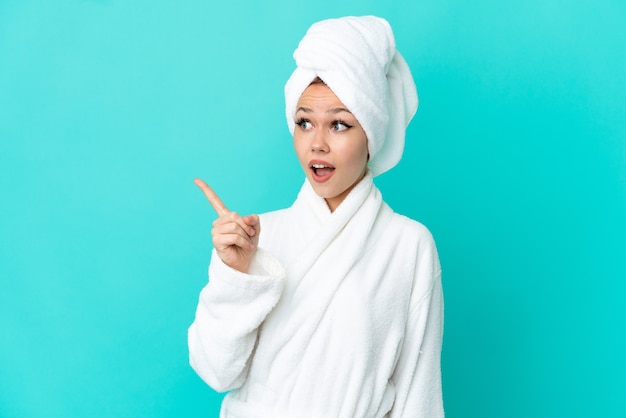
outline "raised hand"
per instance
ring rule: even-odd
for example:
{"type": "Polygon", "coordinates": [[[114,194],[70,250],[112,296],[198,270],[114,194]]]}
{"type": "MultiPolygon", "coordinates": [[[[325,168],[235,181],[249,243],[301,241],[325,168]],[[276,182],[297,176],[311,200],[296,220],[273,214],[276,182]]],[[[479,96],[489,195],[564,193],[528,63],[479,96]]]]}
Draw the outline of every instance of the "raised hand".
{"type": "Polygon", "coordinates": [[[229,210],[209,185],[200,179],[195,179],[194,183],[202,190],[211,205],[219,217],[213,222],[212,237],[215,250],[224,263],[232,268],[242,272],[247,273],[249,269],[251,261],[257,247],[260,231],[260,224],[258,215],[249,215],[243,217],[236,213],[229,210]]]}

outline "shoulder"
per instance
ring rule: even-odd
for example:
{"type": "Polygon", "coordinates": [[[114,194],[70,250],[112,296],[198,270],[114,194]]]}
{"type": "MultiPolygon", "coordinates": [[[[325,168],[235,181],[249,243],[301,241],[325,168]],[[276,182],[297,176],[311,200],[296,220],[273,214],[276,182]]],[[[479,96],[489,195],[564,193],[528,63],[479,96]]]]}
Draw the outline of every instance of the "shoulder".
{"type": "Polygon", "coordinates": [[[425,225],[420,222],[398,213],[394,212],[388,207],[388,221],[385,230],[385,241],[393,241],[398,243],[397,249],[406,260],[413,260],[415,272],[418,276],[425,276],[434,278],[440,275],[441,269],[437,247],[432,233],[425,225]]]}
{"type": "Polygon", "coordinates": [[[289,208],[280,209],[271,211],[259,214],[259,216],[262,226],[274,225],[281,222],[285,221],[289,214],[289,208]]]}
{"type": "Polygon", "coordinates": [[[434,237],[430,230],[422,223],[403,215],[393,212],[390,216],[390,224],[393,225],[393,230],[403,244],[400,251],[402,253],[405,260],[412,260],[411,264],[413,273],[413,288],[411,294],[411,298],[413,306],[418,306],[431,295],[434,289],[441,287],[441,266],[438,252],[434,237]]]}
{"type": "Polygon", "coordinates": [[[387,205],[387,212],[388,226],[387,230],[405,240],[414,242],[424,248],[435,247],[435,240],[430,230],[422,223],[406,216],[395,212],[387,205]]]}
{"type": "Polygon", "coordinates": [[[279,251],[280,248],[276,248],[288,238],[288,231],[293,230],[293,221],[289,220],[293,217],[289,208],[285,208],[259,214],[261,233],[259,239],[259,245],[267,248],[272,251],[279,251]]]}

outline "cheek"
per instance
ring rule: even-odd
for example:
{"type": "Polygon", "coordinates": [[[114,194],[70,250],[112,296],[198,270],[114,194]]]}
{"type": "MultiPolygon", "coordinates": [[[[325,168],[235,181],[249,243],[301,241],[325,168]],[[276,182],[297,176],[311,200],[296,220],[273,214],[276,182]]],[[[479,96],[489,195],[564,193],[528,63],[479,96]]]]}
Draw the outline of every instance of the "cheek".
{"type": "Polygon", "coordinates": [[[306,147],[303,146],[303,142],[302,140],[298,140],[298,138],[294,135],[293,145],[294,149],[295,152],[298,159],[301,164],[304,164],[305,153],[306,147]]]}
{"type": "Polygon", "coordinates": [[[369,154],[369,150],[367,145],[367,141],[365,141],[365,144],[362,149],[362,154],[366,165],[369,160],[370,155],[369,154]]]}
{"type": "Polygon", "coordinates": [[[367,154],[367,148],[360,148],[353,148],[345,151],[343,162],[345,167],[350,167],[350,171],[354,174],[351,175],[359,175],[364,170],[367,165],[367,154]]]}
{"type": "Polygon", "coordinates": [[[361,146],[358,147],[354,152],[354,161],[355,165],[362,166],[366,166],[369,159],[369,153],[367,145],[367,141],[366,140],[362,142],[361,141],[361,146]]]}
{"type": "Polygon", "coordinates": [[[354,139],[354,144],[357,144],[354,150],[354,157],[359,165],[367,165],[369,158],[369,153],[367,137],[365,133],[361,128],[358,134],[354,139]]]}
{"type": "Polygon", "coordinates": [[[298,156],[299,158],[300,152],[299,148],[300,140],[299,142],[297,136],[294,132],[293,140],[292,142],[294,150],[298,156]]]}

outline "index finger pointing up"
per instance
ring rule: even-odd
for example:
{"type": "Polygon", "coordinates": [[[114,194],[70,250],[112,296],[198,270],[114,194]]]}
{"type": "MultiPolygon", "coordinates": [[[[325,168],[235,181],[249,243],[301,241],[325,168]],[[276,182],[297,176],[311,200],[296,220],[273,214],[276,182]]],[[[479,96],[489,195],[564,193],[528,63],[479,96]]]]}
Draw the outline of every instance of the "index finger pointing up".
{"type": "Polygon", "coordinates": [[[230,213],[228,209],[211,187],[201,179],[198,178],[193,181],[203,192],[216,213],[220,216],[230,213]]]}

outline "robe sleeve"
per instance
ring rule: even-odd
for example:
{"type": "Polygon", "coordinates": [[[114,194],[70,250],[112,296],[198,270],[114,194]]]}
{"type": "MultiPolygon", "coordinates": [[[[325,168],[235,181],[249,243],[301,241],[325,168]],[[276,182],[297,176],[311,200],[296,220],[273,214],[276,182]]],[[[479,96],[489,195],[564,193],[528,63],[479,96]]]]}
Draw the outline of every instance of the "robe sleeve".
{"type": "Polygon", "coordinates": [[[444,418],[444,413],[442,395],[440,360],[443,332],[443,296],[441,282],[441,272],[438,268],[431,277],[432,285],[429,292],[424,296],[410,310],[405,337],[399,359],[394,373],[391,379],[396,389],[396,399],[388,418],[444,418]]]}
{"type": "Polygon", "coordinates": [[[285,271],[278,261],[267,252],[259,247],[254,257],[248,274],[242,273],[227,266],[213,250],[209,271],[209,283],[201,290],[194,320],[188,331],[188,343],[190,364],[199,376],[210,386],[220,393],[240,387],[246,379],[250,357],[256,343],[258,330],[267,315],[277,303],[284,287],[285,271]]]}

